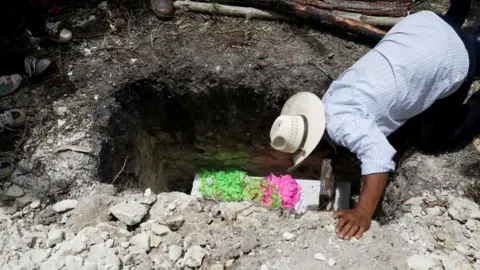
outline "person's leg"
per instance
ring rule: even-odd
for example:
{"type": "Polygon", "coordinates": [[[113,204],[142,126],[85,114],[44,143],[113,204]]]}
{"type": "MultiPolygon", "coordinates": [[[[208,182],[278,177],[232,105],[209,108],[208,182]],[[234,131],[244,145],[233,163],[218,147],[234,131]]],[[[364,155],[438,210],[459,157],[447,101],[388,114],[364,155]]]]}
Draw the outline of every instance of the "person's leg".
{"type": "MultiPolygon", "coordinates": [[[[19,44],[16,44],[7,39],[0,39],[0,75],[13,74],[15,73],[20,74],[25,74],[29,77],[33,76],[37,76],[43,73],[51,65],[51,61],[47,59],[38,59],[32,56],[28,55],[27,49],[19,44]]],[[[7,88],[11,86],[3,80],[0,85],[5,91],[0,91],[1,92],[11,92],[5,90],[7,86],[7,88]]]]}
{"type": "Polygon", "coordinates": [[[24,65],[24,60],[28,55],[25,48],[13,42],[9,39],[3,38],[0,37],[0,75],[4,75],[18,73],[22,74],[25,72],[24,65]]]}
{"type": "Polygon", "coordinates": [[[447,98],[434,105],[437,105],[415,120],[414,132],[409,133],[413,138],[413,144],[419,150],[431,153],[453,149],[464,142],[467,143],[477,135],[480,135],[480,92],[474,93],[465,104],[460,103],[464,94],[468,92],[471,84],[468,83],[459,90],[459,94],[451,98],[447,98]]]}
{"type": "Polygon", "coordinates": [[[450,7],[445,15],[445,18],[456,24],[456,25],[460,27],[464,24],[471,7],[471,1],[469,0],[451,0],[450,3],[450,7]]]}

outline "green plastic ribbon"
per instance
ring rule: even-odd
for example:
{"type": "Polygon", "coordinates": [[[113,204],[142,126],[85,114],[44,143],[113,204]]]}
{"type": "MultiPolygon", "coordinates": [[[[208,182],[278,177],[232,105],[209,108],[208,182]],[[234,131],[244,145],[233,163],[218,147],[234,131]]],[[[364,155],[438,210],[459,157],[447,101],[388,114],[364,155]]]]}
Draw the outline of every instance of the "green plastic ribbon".
{"type": "Polygon", "coordinates": [[[273,185],[273,191],[268,198],[265,198],[265,193],[269,188],[269,186],[273,184],[268,180],[264,178],[253,177],[251,178],[247,177],[247,173],[243,171],[234,169],[223,171],[207,170],[203,169],[200,172],[200,191],[202,196],[216,200],[223,201],[250,201],[276,208],[282,207],[282,198],[276,185],[273,185]]]}

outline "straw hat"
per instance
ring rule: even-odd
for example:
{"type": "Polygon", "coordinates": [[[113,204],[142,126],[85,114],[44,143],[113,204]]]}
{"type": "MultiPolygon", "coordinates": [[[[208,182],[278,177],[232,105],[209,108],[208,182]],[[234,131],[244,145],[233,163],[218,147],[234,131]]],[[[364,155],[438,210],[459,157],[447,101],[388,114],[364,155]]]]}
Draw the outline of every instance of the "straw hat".
{"type": "Polygon", "coordinates": [[[270,133],[271,145],[274,150],[293,154],[294,166],[288,169],[289,173],[294,170],[309,156],[319,143],[325,131],[325,112],[323,102],[315,94],[308,92],[301,92],[292,96],[285,104],[280,115],[273,124],[270,133]]]}

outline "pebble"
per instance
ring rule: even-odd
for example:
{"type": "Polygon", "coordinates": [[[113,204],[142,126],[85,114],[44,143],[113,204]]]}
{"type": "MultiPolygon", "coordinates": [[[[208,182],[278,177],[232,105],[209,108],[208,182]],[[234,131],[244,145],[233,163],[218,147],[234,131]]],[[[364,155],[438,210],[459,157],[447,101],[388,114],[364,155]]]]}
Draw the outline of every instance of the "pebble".
{"type": "Polygon", "coordinates": [[[447,236],[444,232],[438,232],[434,233],[434,235],[437,240],[442,242],[446,240],[447,236]]]}
{"type": "Polygon", "coordinates": [[[132,226],[140,223],[148,211],[148,208],[144,205],[137,202],[122,202],[110,208],[110,212],[119,220],[127,225],[132,226]]]}
{"type": "Polygon", "coordinates": [[[328,259],[328,265],[332,267],[333,266],[334,266],[336,262],[335,261],[333,258],[329,258],[331,259],[328,259]]]}
{"type": "Polygon", "coordinates": [[[176,215],[172,217],[168,219],[167,219],[166,223],[169,228],[173,231],[176,231],[180,229],[183,225],[185,221],[184,217],[180,215],[176,215]]]}
{"type": "Polygon", "coordinates": [[[407,205],[420,205],[424,202],[425,198],[423,197],[413,197],[415,198],[411,198],[407,200],[404,204],[407,205]]]}
{"type": "Polygon", "coordinates": [[[192,245],[194,246],[189,247],[185,254],[184,258],[183,259],[185,265],[191,268],[193,268],[200,267],[206,254],[206,252],[204,249],[197,245],[192,245]]]}
{"type": "Polygon", "coordinates": [[[468,248],[468,247],[461,245],[456,245],[455,247],[455,251],[456,250],[461,254],[465,256],[473,256],[473,252],[471,252],[468,248]]]}
{"type": "Polygon", "coordinates": [[[225,264],[225,266],[226,270],[233,270],[234,260],[235,259],[229,259],[231,260],[227,260],[225,264]]]}
{"type": "Polygon", "coordinates": [[[155,195],[151,195],[149,196],[145,196],[137,200],[137,202],[143,204],[147,205],[151,205],[155,203],[157,198],[155,195]]]}
{"type": "Polygon", "coordinates": [[[267,266],[264,264],[262,264],[260,268],[260,270],[269,270],[268,266],[267,266]]]}
{"type": "Polygon", "coordinates": [[[476,223],[475,220],[469,219],[465,224],[466,228],[472,232],[478,231],[477,230],[478,228],[476,223]]]}
{"type": "Polygon", "coordinates": [[[183,251],[182,247],[176,245],[172,245],[168,247],[168,257],[169,257],[171,261],[176,262],[181,256],[183,251]]]}
{"type": "Polygon", "coordinates": [[[475,219],[480,220],[480,212],[479,205],[474,202],[464,198],[455,198],[457,199],[453,200],[448,209],[448,213],[451,218],[458,221],[462,223],[464,223],[469,219],[475,219]]]}
{"type": "Polygon", "coordinates": [[[114,239],[109,239],[105,242],[105,246],[108,248],[109,248],[113,247],[114,243],[114,239]]]}
{"type": "Polygon", "coordinates": [[[139,234],[138,234],[133,237],[131,242],[132,242],[133,245],[138,247],[147,252],[149,251],[151,247],[150,244],[150,235],[144,232],[143,232],[139,234]]]}
{"type": "Polygon", "coordinates": [[[442,212],[440,208],[441,207],[436,206],[435,207],[429,208],[426,209],[427,214],[428,216],[432,216],[433,217],[438,216],[442,214],[442,212]]]}
{"type": "Polygon", "coordinates": [[[321,253],[316,253],[314,256],[314,257],[316,260],[325,261],[327,258],[321,253]]]}
{"type": "Polygon", "coordinates": [[[164,225],[159,224],[155,222],[155,223],[152,224],[151,229],[151,230],[154,234],[162,236],[167,234],[171,231],[169,227],[164,225]]]}
{"type": "Polygon", "coordinates": [[[40,207],[41,203],[40,200],[36,199],[37,200],[33,200],[30,205],[30,208],[35,209],[39,207],[40,207]]]}
{"type": "Polygon", "coordinates": [[[423,210],[421,206],[419,205],[412,205],[411,208],[411,212],[414,217],[419,216],[420,216],[423,210]]]}
{"type": "Polygon", "coordinates": [[[68,199],[56,203],[52,206],[52,210],[58,213],[60,213],[68,211],[75,208],[77,206],[78,202],[77,200],[72,200],[68,199]]]}
{"type": "Polygon", "coordinates": [[[47,260],[50,256],[51,252],[51,249],[35,249],[31,251],[31,253],[30,257],[33,262],[38,264],[43,262],[47,260]]]}
{"type": "Polygon", "coordinates": [[[13,199],[21,197],[25,194],[24,193],[23,189],[16,185],[11,185],[11,186],[7,188],[7,189],[2,195],[6,197],[8,199],[13,199]]]}
{"type": "Polygon", "coordinates": [[[48,247],[52,247],[59,243],[63,241],[64,237],[64,232],[60,229],[56,228],[52,228],[49,232],[48,234],[47,245],[48,247]]]}
{"type": "Polygon", "coordinates": [[[410,269],[415,270],[430,270],[436,267],[437,263],[433,258],[423,255],[422,255],[417,254],[412,256],[407,260],[407,264],[410,269]]]}
{"type": "Polygon", "coordinates": [[[296,238],[295,234],[288,232],[284,232],[282,236],[285,240],[290,241],[296,240],[294,239],[296,238]]]}
{"type": "Polygon", "coordinates": [[[224,270],[224,264],[217,262],[209,266],[208,270],[224,270]]]}
{"type": "Polygon", "coordinates": [[[32,201],[32,197],[29,195],[25,195],[21,197],[15,199],[14,206],[18,209],[20,209],[24,207],[32,201]]]}

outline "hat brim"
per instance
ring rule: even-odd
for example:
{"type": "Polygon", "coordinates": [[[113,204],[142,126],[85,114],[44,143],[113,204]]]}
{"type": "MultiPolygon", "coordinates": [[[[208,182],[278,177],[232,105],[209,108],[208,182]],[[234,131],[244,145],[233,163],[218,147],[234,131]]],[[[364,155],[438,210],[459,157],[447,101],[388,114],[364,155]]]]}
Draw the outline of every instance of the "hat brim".
{"type": "Polygon", "coordinates": [[[289,98],[282,109],[281,115],[302,115],[305,117],[308,124],[308,128],[305,141],[301,151],[293,155],[293,159],[294,165],[288,169],[288,172],[295,170],[313,151],[316,148],[324,134],[326,125],[324,104],[318,96],[310,92],[300,92],[289,98]]]}

